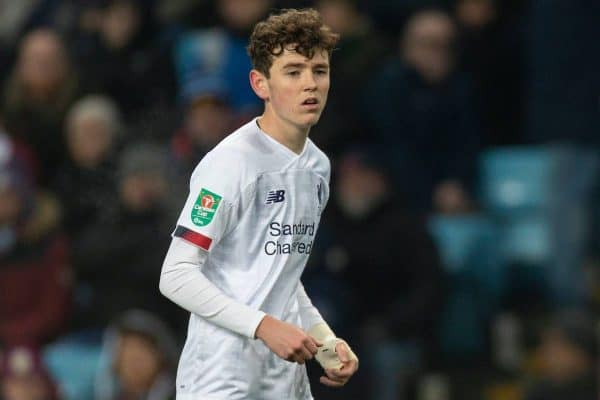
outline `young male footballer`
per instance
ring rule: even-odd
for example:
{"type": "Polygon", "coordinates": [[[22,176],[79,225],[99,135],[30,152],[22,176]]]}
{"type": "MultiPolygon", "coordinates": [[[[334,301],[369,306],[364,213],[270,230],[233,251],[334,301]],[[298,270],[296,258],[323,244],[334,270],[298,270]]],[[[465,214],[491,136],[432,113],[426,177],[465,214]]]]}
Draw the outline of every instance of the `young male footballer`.
{"type": "Polygon", "coordinates": [[[336,337],[307,296],[300,278],[312,248],[321,214],[329,196],[330,163],[328,159],[308,137],[310,128],[317,123],[326,103],[330,83],[329,58],[338,38],[323,22],[315,10],[295,10],[290,8],[257,24],[251,36],[248,49],[254,68],[250,73],[250,85],[265,104],[264,113],[228,136],[202,159],[191,176],[190,193],[175,228],[171,245],[165,258],[160,280],[160,290],[167,297],[191,313],[187,338],[179,363],[177,382],[177,400],[312,400],[304,362],[315,357],[326,372],[320,379],[323,384],[335,387],[343,386],[357,370],[359,361],[346,342],[336,337]]]}

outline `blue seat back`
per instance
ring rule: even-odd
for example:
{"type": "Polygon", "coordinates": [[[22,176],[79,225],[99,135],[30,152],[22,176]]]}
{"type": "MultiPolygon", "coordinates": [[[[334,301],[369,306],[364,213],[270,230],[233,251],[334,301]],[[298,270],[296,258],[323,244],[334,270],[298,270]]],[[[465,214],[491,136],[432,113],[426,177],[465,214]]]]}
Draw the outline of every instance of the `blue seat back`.
{"type": "Polygon", "coordinates": [[[556,167],[555,152],[548,147],[524,147],[498,148],[483,152],[480,161],[480,199],[485,210],[496,216],[504,216],[516,213],[545,209],[549,207],[553,190],[552,185],[556,167]]]}
{"type": "Polygon", "coordinates": [[[457,356],[466,357],[479,355],[483,353],[486,340],[488,321],[499,306],[506,282],[507,275],[500,253],[499,233],[493,221],[481,215],[457,217],[435,216],[429,221],[429,229],[437,246],[448,277],[449,291],[442,315],[439,337],[441,350],[447,356],[453,357],[457,356]]]}
{"type": "Polygon", "coordinates": [[[102,348],[100,344],[85,343],[74,338],[67,338],[67,339],[47,346],[44,350],[44,360],[52,376],[57,383],[60,390],[66,400],[94,400],[94,384],[97,372],[100,364],[102,348]]]}

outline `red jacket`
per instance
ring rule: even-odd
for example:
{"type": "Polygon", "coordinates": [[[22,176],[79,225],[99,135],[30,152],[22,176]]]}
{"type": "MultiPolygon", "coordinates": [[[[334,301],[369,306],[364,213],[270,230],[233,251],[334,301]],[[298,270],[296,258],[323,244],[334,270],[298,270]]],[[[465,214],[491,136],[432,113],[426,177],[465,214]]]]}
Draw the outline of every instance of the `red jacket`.
{"type": "Polygon", "coordinates": [[[71,286],[71,273],[68,257],[68,246],[66,238],[60,234],[51,233],[32,243],[20,242],[10,253],[0,257],[0,344],[8,345],[25,344],[39,345],[50,339],[61,331],[65,324],[69,313],[71,286]]]}

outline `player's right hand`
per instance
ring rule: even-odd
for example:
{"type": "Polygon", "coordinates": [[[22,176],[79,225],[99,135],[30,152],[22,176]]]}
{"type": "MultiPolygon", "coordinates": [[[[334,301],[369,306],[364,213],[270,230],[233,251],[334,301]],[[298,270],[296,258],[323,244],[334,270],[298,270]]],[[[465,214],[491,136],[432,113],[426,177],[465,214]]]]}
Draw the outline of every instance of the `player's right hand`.
{"type": "Polygon", "coordinates": [[[306,360],[312,359],[317,352],[318,347],[323,345],[301,329],[293,325],[270,316],[266,315],[258,326],[255,335],[257,338],[262,340],[269,349],[282,359],[300,364],[304,364],[306,360]]]}

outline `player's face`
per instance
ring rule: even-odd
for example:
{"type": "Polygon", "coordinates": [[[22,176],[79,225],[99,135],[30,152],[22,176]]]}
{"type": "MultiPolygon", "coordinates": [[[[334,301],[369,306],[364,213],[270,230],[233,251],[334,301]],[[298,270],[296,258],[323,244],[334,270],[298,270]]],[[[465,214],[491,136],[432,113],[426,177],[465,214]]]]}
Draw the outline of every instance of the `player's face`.
{"type": "Polygon", "coordinates": [[[281,55],[275,58],[270,69],[270,76],[267,80],[268,94],[267,105],[277,117],[287,123],[301,129],[307,129],[318,122],[320,116],[325,106],[330,85],[329,64],[329,59],[327,51],[316,51],[314,56],[310,59],[294,51],[285,50],[281,55]]]}

